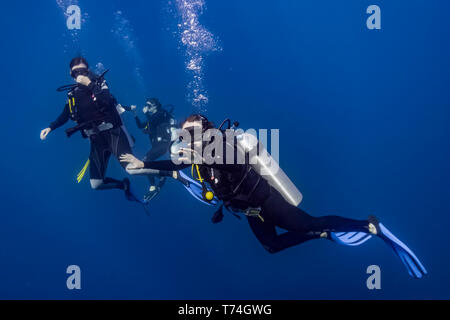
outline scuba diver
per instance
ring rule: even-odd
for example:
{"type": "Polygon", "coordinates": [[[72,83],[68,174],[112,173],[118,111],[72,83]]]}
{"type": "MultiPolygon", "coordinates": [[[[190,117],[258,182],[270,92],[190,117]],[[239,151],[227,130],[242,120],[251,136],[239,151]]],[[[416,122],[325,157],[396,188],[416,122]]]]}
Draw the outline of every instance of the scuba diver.
{"type": "Polygon", "coordinates": [[[118,180],[105,176],[110,155],[114,155],[117,159],[123,153],[132,153],[130,141],[117,109],[117,100],[112,96],[103,75],[99,76],[90,71],[88,62],[82,57],[75,57],[70,63],[70,75],[77,83],[58,88],[58,92],[67,91],[68,100],[60,116],[46,128],[42,130],[40,136],[41,140],[45,140],[49,133],[64,125],[70,119],[77,123],[75,127],[65,130],[68,137],[79,131],[83,138],[89,139],[91,146],[89,160],[85,168],[90,164],[90,182],[92,189],[97,190],[118,189],[123,190],[127,199],[131,201],[138,201],[131,192],[129,179],[118,180]]]}
{"type": "MultiPolygon", "coordinates": [[[[137,109],[136,105],[126,106],[118,105],[121,114],[126,111],[134,113],[136,123],[138,128],[142,129],[145,134],[148,134],[152,147],[150,151],[146,154],[143,161],[153,161],[163,156],[169,151],[173,141],[176,140],[177,134],[176,122],[173,116],[174,107],[170,105],[163,107],[157,98],[147,99],[146,106],[143,107],[143,112],[146,116],[146,121],[141,121],[136,113],[137,109]]],[[[170,177],[180,182],[189,193],[197,200],[209,206],[214,206],[218,203],[216,196],[206,201],[203,196],[203,186],[197,181],[191,178],[181,171],[142,170],[138,171],[127,172],[134,175],[142,175],[147,177],[150,183],[149,189],[142,202],[148,204],[161,190],[165,183],[167,178],[170,177]],[[157,184],[155,182],[156,178],[159,180],[157,184]]]]}
{"type": "Polygon", "coordinates": [[[268,252],[275,253],[313,239],[327,239],[343,245],[356,246],[368,241],[372,236],[377,236],[385,241],[393,249],[412,277],[422,278],[427,272],[419,260],[409,248],[397,238],[375,217],[371,216],[366,220],[357,220],[336,216],[313,217],[298,207],[303,197],[295,186],[273,160],[267,152],[261,152],[261,144],[254,135],[235,132],[230,144],[229,139],[223,139],[221,146],[211,153],[214,161],[208,161],[197,151],[204,152],[223,137],[227,135],[228,130],[221,130],[227,120],[231,129],[231,123],[227,118],[218,129],[205,117],[197,114],[189,117],[182,125],[182,135],[179,142],[172,147],[172,160],[142,162],[130,154],[125,154],[120,157],[121,162],[128,164],[127,169],[129,173],[142,170],[182,170],[192,166],[192,174],[196,173],[203,186],[204,199],[212,199],[214,194],[223,204],[213,217],[214,224],[223,219],[222,206],[234,213],[242,213],[246,216],[251,229],[258,240],[268,252]],[[288,230],[284,233],[278,235],[276,226],[288,230]],[[222,135],[211,134],[212,130],[221,131],[222,135]],[[232,164],[228,162],[230,158],[234,160],[232,164]],[[223,153],[217,152],[223,147],[223,153]],[[227,163],[223,164],[223,159],[227,159],[227,163]],[[241,156],[242,162],[236,161],[241,156]]]}
{"type": "MultiPolygon", "coordinates": [[[[124,107],[125,110],[134,112],[137,127],[142,130],[144,134],[148,135],[151,143],[151,148],[144,157],[143,161],[153,161],[158,159],[164,155],[169,151],[172,141],[172,137],[174,134],[176,121],[173,116],[174,107],[170,105],[164,108],[157,98],[147,99],[146,104],[143,108],[143,112],[146,117],[145,121],[141,121],[137,113],[136,106],[124,107]],[[166,108],[170,106],[170,110],[166,108]]],[[[147,176],[150,183],[149,189],[143,199],[148,202],[153,199],[160,192],[166,181],[166,176],[148,174],[147,176]],[[158,179],[158,184],[154,181],[158,179]]]]}

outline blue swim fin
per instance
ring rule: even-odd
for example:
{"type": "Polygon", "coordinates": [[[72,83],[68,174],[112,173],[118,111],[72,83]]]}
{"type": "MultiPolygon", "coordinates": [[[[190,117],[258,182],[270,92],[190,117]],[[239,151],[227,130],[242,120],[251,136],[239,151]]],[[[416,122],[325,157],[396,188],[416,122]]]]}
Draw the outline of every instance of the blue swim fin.
{"type": "Polygon", "coordinates": [[[372,235],[362,232],[340,232],[336,233],[332,232],[330,234],[331,240],[342,245],[351,246],[357,246],[361,245],[367,241],[372,238],[372,235]]]}
{"type": "MultiPolygon", "coordinates": [[[[410,276],[417,278],[422,278],[427,272],[424,266],[413,252],[402,242],[396,237],[381,223],[380,223],[376,217],[370,216],[368,221],[375,226],[377,230],[377,235],[387,243],[394,251],[406,268],[410,276]]],[[[336,232],[338,233],[331,232],[329,238],[333,241],[342,245],[351,246],[359,246],[373,237],[370,233],[358,232],[336,232]]]]}
{"type": "Polygon", "coordinates": [[[381,238],[393,249],[396,254],[400,259],[407,269],[408,273],[415,278],[421,278],[428,273],[423,265],[414,253],[401,241],[388,230],[383,224],[379,222],[377,218],[373,216],[369,216],[369,222],[371,223],[376,227],[377,231],[377,235],[381,238]]]}
{"type": "Polygon", "coordinates": [[[407,269],[410,275],[415,278],[422,278],[428,272],[423,265],[413,252],[402,242],[389,231],[382,223],[378,223],[377,230],[381,231],[380,232],[379,236],[389,245],[393,248],[394,251],[400,259],[407,269]]]}
{"type": "Polygon", "coordinates": [[[183,184],[186,189],[193,197],[207,205],[211,206],[215,206],[218,202],[218,200],[215,196],[212,201],[209,202],[203,199],[203,188],[201,184],[191,178],[183,172],[182,171],[178,171],[179,176],[178,180],[183,184]]]}

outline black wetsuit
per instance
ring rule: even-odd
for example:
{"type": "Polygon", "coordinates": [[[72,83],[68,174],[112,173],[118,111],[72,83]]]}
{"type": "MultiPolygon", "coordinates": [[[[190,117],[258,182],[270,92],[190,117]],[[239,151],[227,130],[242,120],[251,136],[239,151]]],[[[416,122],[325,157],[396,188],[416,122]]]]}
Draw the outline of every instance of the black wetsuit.
{"type": "MultiPolygon", "coordinates": [[[[142,129],[145,134],[148,134],[151,144],[151,148],[144,157],[143,161],[152,161],[156,160],[164,155],[169,151],[171,143],[171,130],[173,117],[169,112],[161,108],[160,107],[156,113],[147,117],[147,121],[141,121],[138,116],[135,116],[136,123],[139,129],[142,129]]],[[[155,186],[155,175],[149,175],[148,178],[151,185],[155,186]]],[[[160,181],[158,187],[160,188],[164,185],[165,177],[160,177],[160,181]]]]}
{"type": "Polygon", "coordinates": [[[117,103],[115,99],[111,94],[105,80],[96,81],[96,76],[91,73],[89,77],[92,81],[89,86],[79,85],[68,93],[68,101],[62,113],[49,127],[54,130],[62,126],[70,119],[76,122],[77,126],[83,137],[87,138],[91,141],[90,160],[90,177],[93,188],[98,189],[110,189],[114,188],[121,189],[125,188],[123,181],[105,177],[108,161],[112,153],[117,159],[121,154],[128,153],[132,154],[132,151],[128,137],[122,126],[123,126],[120,116],[116,108],[117,103]]]}
{"type": "MultiPolygon", "coordinates": [[[[260,208],[259,216],[247,216],[250,227],[259,241],[269,252],[274,253],[309,240],[320,238],[323,232],[346,232],[355,231],[368,232],[368,220],[355,220],[337,216],[312,217],[301,209],[288,203],[277,190],[270,186],[268,182],[263,178],[248,164],[238,165],[215,164],[209,165],[203,164],[199,166],[201,175],[209,184],[218,198],[223,201],[225,206],[233,211],[239,211],[243,212],[250,208],[260,208]],[[280,227],[288,231],[282,234],[277,234],[276,227],[280,227]]],[[[155,161],[145,162],[145,167],[162,170],[181,170],[191,166],[186,164],[177,165],[170,161],[155,161]]]]}
{"type": "Polygon", "coordinates": [[[148,134],[152,146],[151,150],[147,152],[146,156],[144,157],[144,161],[153,161],[159,158],[168,152],[170,147],[171,139],[171,132],[170,130],[171,126],[170,122],[173,118],[170,113],[163,109],[159,109],[156,113],[147,117],[147,121],[141,121],[137,115],[135,118],[138,128],[142,129],[145,134],[148,134]]]}

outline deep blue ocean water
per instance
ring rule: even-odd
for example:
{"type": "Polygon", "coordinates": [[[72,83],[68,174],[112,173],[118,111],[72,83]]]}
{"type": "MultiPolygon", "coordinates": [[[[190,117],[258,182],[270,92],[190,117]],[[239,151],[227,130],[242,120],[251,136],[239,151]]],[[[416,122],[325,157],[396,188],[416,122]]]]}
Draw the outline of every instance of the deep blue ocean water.
{"type": "MultiPolygon", "coordinates": [[[[1,3],[1,84],[2,118],[0,257],[0,299],[439,299],[450,298],[450,244],[448,233],[450,222],[450,125],[450,26],[448,1],[374,1],[358,0],[208,1],[197,19],[211,37],[202,50],[191,52],[180,41],[180,16],[175,4],[168,1],[59,1],[63,8],[72,2],[80,5],[84,17],[80,32],[67,31],[65,14],[56,1],[10,1],[1,3]],[[126,201],[120,191],[93,192],[87,179],[77,185],[75,178],[89,154],[88,142],[77,136],[67,140],[63,128],[51,133],[46,141],[39,140],[39,132],[60,114],[66,98],[54,88],[71,82],[67,67],[71,57],[83,53],[94,67],[98,62],[111,69],[107,77],[112,92],[121,103],[142,106],[148,96],[157,96],[165,104],[174,104],[179,121],[200,108],[191,99],[193,73],[186,70],[187,59],[202,57],[200,87],[210,100],[200,107],[209,118],[219,124],[226,116],[239,121],[243,128],[280,128],[281,165],[305,196],[301,208],[316,216],[332,213],[360,219],[374,213],[418,254],[430,273],[423,279],[413,280],[389,248],[377,238],[358,248],[342,247],[326,241],[313,241],[270,256],[254,238],[246,222],[226,214],[222,224],[211,225],[212,210],[192,198],[178,183],[170,181],[150,206],[151,216],[146,216],[140,206],[126,201]],[[69,291],[66,287],[66,267],[79,264],[82,271],[82,290],[69,291]],[[382,30],[366,29],[366,8],[373,3],[381,6],[382,30]],[[382,269],[381,291],[366,289],[366,268],[374,263],[382,269]]],[[[125,123],[136,138],[136,155],[143,156],[149,147],[148,139],[136,129],[132,115],[124,115],[125,123]]],[[[145,177],[132,179],[136,192],[143,194],[147,186],[145,177]]],[[[110,162],[109,176],[126,176],[114,159],[110,162]]]]}

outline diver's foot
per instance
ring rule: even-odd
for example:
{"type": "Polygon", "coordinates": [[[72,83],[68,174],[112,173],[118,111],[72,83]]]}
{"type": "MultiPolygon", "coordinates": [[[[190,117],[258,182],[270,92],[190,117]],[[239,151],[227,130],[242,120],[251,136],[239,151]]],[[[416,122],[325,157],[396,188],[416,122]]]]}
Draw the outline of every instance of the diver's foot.
{"type": "Polygon", "coordinates": [[[149,202],[150,201],[160,192],[160,188],[155,186],[150,186],[149,191],[145,194],[144,199],[145,202],[149,202]]]}
{"type": "Polygon", "coordinates": [[[374,216],[369,216],[368,221],[369,221],[368,230],[370,234],[374,235],[378,235],[380,234],[379,227],[379,219],[374,216]]]}

